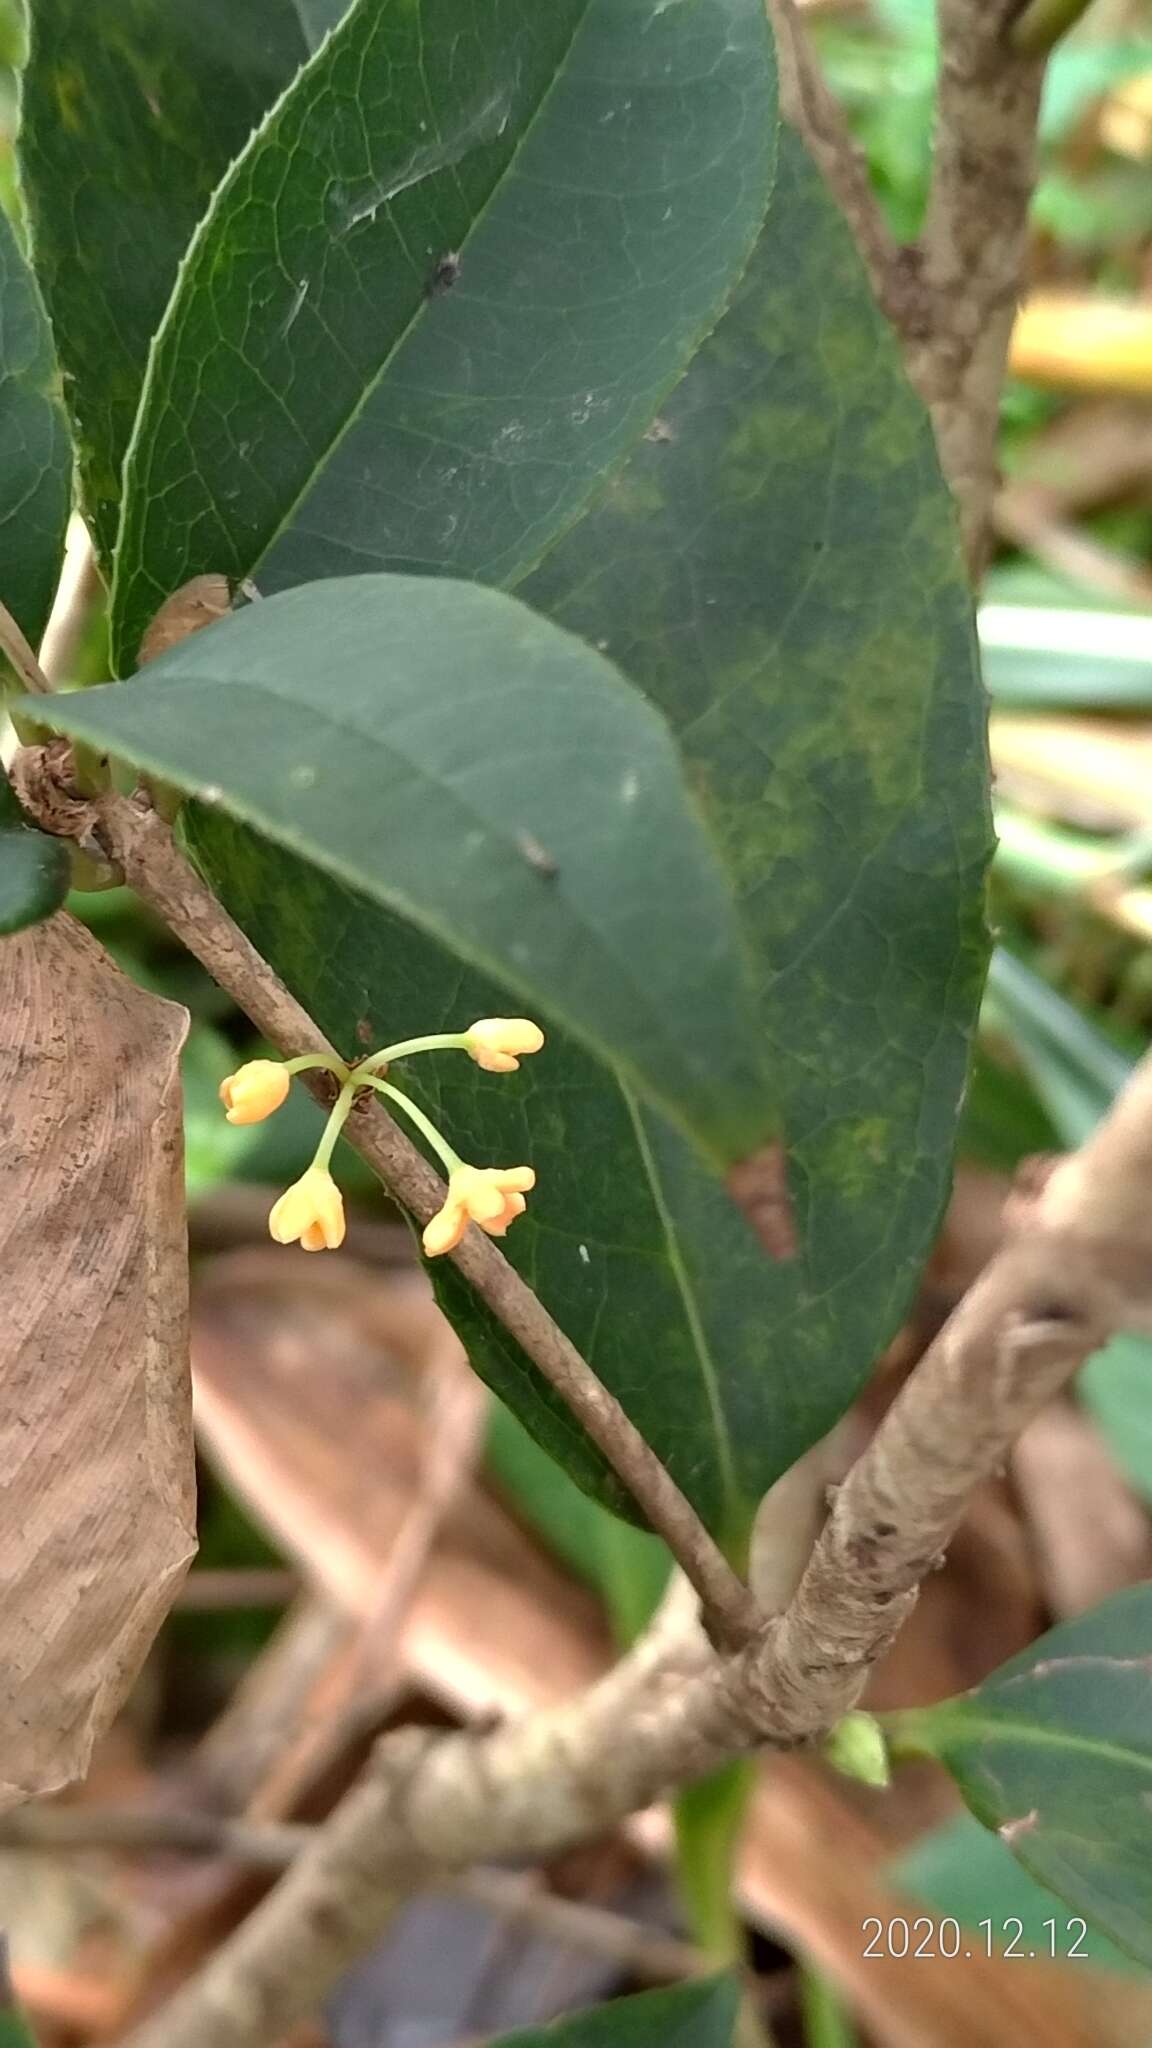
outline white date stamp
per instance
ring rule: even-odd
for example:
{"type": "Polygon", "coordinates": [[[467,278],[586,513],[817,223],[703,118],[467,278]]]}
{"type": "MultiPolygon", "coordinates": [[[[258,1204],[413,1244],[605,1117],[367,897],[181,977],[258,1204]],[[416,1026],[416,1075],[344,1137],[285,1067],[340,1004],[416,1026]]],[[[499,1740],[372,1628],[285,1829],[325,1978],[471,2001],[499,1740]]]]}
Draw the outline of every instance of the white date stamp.
{"type": "Polygon", "coordinates": [[[864,1959],[965,1959],[994,1957],[1055,1960],[1088,1959],[1083,1945],[1087,1932],[1086,1921],[1073,1915],[1066,1919],[1048,1918],[1028,1929],[1019,1917],[1007,1916],[1000,1920],[982,1919],[973,1927],[964,1926],[954,1917],[937,1918],[925,1915],[910,1919],[898,1916],[887,1919],[868,1917],[862,1923],[864,1959]]]}

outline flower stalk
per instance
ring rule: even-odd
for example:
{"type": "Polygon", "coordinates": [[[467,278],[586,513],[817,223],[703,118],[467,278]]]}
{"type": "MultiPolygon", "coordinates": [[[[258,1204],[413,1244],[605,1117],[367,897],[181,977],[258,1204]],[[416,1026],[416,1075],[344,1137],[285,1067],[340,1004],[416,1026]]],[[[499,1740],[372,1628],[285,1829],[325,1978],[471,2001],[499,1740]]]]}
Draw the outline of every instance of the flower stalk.
{"type": "Polygon", "coordinates": [[[323,1067],[334,1075],[341,1087],[308,1170],[276,1201],[269,1218],[270,1233],[278,1243],[298,1242],[307,1251],[337,1248],[346,1235],[343,1199],[329,1169],[336,1142],[360,1091],[376,1091],[395,1102],[423,1136],[449,1174],[446,1202],[423,1230],[423,1245],[429,1258],[455,1249],[472,1221],[493,1237],[501,1237],[526,1207],[526,1195],[536,1183],[531,1167],[479,1168],[465,1162],[422,1109],[383,1075],[396,1060],[428,1052],[463,1050],[485,1071],[502,1073],[518,1070],[521,1058],[540,1050],[545,1038],[539,1026],[527,1019],[478,1019],[465,1032],[427,1034],[389,1044],[350,1066],[332,1056],[304,1055],[282,1062],[263,1059],[248,1062],[222,1082],[219,1091],[229,1122],[245,1125],[262,1121],[284,1103],[293,1076],[323,1067]]]}

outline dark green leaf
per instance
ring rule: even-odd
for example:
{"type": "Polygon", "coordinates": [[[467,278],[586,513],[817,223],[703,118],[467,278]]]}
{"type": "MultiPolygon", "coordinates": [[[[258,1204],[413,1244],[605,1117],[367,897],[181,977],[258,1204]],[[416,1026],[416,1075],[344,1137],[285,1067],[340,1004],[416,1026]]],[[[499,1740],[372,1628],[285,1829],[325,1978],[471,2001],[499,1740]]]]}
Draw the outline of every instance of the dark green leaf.
{"type": "MultiPolygon", "coordinates": [[[[744,897],[791,1148],[801,1253],[777,1266],[669,1125],[637,1108],[580,1049],[555,1037],[530,1097],[477,1088],[456,1070],[414,1063],[407,1085],[484,1159],[531,1153],[540,1185],[507,1250],[660,1452],[710,1524],[738,1543],[754,1501],[841,1412],[902,1315],[944,1201],[984,951],[981,880],[989,845],[981,700],[973,666],[970,612],[925,418],[904,381],[845,228],[795,143],[788,138],[763,236],[737,297],[631,457],[523,591],[612,654],[674,720],[691,775],[744,897]]],[[[377,1039],[508,1006],[498,986],[459,980],[457,966],[358,899],[205,816],[195,826],[201,859],[241,922],[333,1037],[348,1044],[366,1016],[377,1039]]],[[[480,1371],[581,1484],[619,1506],[619,1491],[571,1420],[451,1271],[437,1271],[437,1285],[480,1371]]],[[[503,346],[527,348],[532,271],[520,292],[487,305],[488,332],[505,319],[503,346]]],[[[441,481],[441,569],[477,568],[451,518],[452,490],[441,481]]]]}
{"type": "Polygon", "coordinates": [[[889,1717],[898,1749],[935,1756],[951,1772],[972,1812],[1008,1846],[1026,1870],[1140,1961],[1152,1965],[1152,1855],[1149,1850],[1152,1803],[1152,1585],[1124,1591],[1091,1614],[1059,1626],[968,1694],[933,1707],[889,1717]]]}
{"type": "MultiPolygon", "coordinates": [[[[119,600],[123,656],[159,593],[202,566],[257,573],[262,588],[347,567],[349,534],[372,562],[490,580],[523,577],[530,600],[609,648],[675,722],[693,778],[747,903],[769,1042],[787,1100],[801,1256],[773,1269],[720,1188],[663,1122],[640,1112],[578,1048],[552,1040],[548,1088],[533,1080],[529,1132],[522,1097],[421,1068],[419,1085],[483,1158],[531,1147],[542,1185],[511,1252],[712,1521],[738,1540],[753,1500],[839,1414],[902,1312],[943,1201],[982,958],[981,877],[989,846],[983,744],[969,605],[929,431],[871,299],[847,228],[790,136],[771,193],[773,80],[760,0],[698,0],[693,7],[605,0],[547,15],[485,0],[485,58],[435,89],[435,146],[397,129],[387,164],[345,166],[346,84],[355,54],[386,85],[402,66],[408,15],[356,11],[249,150],[213,208],[157,351],[134,461],[119,600]],[[412,152],[462,146],[470,113],[503,93],[521,57],[506,135],[467,151],[465,188],[412,152]],[[258,387],[229,412],[225,389],[240,356],[287,400],[275,414],[258,387]],[[339,226],[416,164],[427,171],[342,238],[339,226]],[[459,248],[463,268],[448,290],[436,265],[459,248]],[[338,185],[339,221],[306,196],[338,185]],[[180,449],[188,425],[197,438],[194,475],[180,449]],[[330,334],[348,335],[357,386],[330,334]],[[293,252],[277,275],[273,225],[293,252]],[[397,225],[419,261],[396,255],[397,225]]],[[[281,971],[342,1044],[360,1025],[431,1029],[457,1006],[498,1009],[502,997],[350,894],[203,818],[195,828],[205,865],[281,971]]],[[[618,1499],[600,1460],[450,1274],[440,1282],[482,1371],[580,1481],[618,1499]]],[[[441,33],[458,8],[437,0],[428,17],[441,33]]]]}
{"type": "Polygon", "coordinates": [[[114,7],[91,0],[31,0],[31,51],[24,81],[21,157],[38,270],[51,314],[76,433],[82,496],[103,562],[110,565],[118,521],[121,469],[134,419],[149,347],[176,278],[179,262],[215,185],[269,105],[287,85],[339,8],[335,0],[116,0],[114,7]]]}
{"type": "Polygon", "coordinates": [[[0,209],[0,597],[35,647],[46,625],[60,572],[71,493],[72,456],[48,325],[38,291],[6,215],[0,209]]]}
{"type": "MultiPolygon", "coordinates": [[[[929,1833],[891,1867],[893,1879],[931,1907],[938,1926],[941,1917],[954,1917],[963,1929],[959,1949],[981,1955],[1011,1947],[1014,1956],[1068,1957],[1071,1950],[1096,1963],[1134,1975],[1139,1969],[1132,1959],[1095,1930],[1072,1918],[1067,1904],[1031,1877],[1001,1840],[968,1815],[962,1815],[929,1833]]],[[[950,1930],[944,1940],[950,1950],[956,1941],[950,1930]]]]}
{"type": "Polygon", "coordinates": [[[523,573],[643,431],[722,307],[759,228],[770,187],[775,143],[775,74],[760,0],[707,0],[662,6],[635,0],[425,0],[417,8],[362,0],[258,133],[217,194],[156,344],[129,467],[113,609],[118,672],[131,665],[146,621],[166,595],[200,570],[255,577],[265,593],[313,577],[375,568],[448,570],[495,582],[523,573]]]}
{"type": "Polygon", "coordinates": [[[756,1151],[773,1129],[773,1113],[741,939],[725,879],[683,791],[678,759],[664,724],[603,657],[503,594],[444,579],[373,576],[325,581],[260,603],[186,640],[132,682],[71,694],[48,707],[52,724],[216,802],[423,928],[471,966],[499,974],[526,1002],[571,1031],[668,1108],[722,1165],[756,1151]]]}
{"type": "Polygon", "coordinates": [[[740,1992],[735,1978],[725,1976],[620,2000],[540,2029],[531,2029],[500,2037],[489,2048],[731,2048],[740,1992]]]}
{"type": "Polygon", "coordinates": [[[10,934],[49,917],[61,906],[70,884],[70,859],[66,842],[40,832],[28,822],[0,766],[0,934],[10,934]]]}

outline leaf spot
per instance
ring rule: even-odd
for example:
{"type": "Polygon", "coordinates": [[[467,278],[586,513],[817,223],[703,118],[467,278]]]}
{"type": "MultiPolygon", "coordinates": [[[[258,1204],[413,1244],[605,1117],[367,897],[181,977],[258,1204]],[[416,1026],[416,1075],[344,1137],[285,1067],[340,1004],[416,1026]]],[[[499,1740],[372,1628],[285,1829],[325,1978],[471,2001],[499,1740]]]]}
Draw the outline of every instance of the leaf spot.
{"type": "Polygon", "coordinates": [[[1039,1809],[1033,1808],[1027,1815],[1004,1822],[998,1828],[997,1832],[1001,1840],[1010,1848],[1020,1837],[1033,1831],[1039,1823],[1039,1809]]]}

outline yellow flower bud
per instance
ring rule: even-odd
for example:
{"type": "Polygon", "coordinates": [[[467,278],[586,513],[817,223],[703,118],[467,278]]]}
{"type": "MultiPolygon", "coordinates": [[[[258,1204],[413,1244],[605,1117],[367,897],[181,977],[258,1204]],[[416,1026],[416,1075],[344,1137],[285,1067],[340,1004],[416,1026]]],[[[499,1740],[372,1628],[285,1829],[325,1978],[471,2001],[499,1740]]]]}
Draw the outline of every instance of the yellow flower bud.
{"type": "Polygon", "coordinates": [[[226,1108],[228,1122],[237,1125],[255,1124],[271,1115],[284,1101],[289,1091],[290,1078],[283,1065],[277,1062],[260,1059],[245,1064],[220,1084],[219,1096],[226,1108]]]}
{"type": "Polygon", "coordinates": [[[493,1072],[509,1072],[519,1069],[519,1057],[536,1053],[544,1045],[544,1033],[533,1021],[522,1018],[485,1018],[474,1023],[465,1034],[466,1049],[481,1068],[493,1072]]]}
{"type": "Polygon", "coordinates": [[[503,1237],[510,1223],[526,1209],[525,1194],[535,1186],[535,1173],[530,1167],[482,1168],[461,1165],[450,1173],[446,1202],[426,1226],[423,1235],[424,1250],[429,1257],[443,1255],[461,1242],[470,1221],[475,1221],[492,1237],[503,1237]]]}
{"type": "Polygon", "coordinates": [[[339,1188],[326,1168],[312,1166],[276,1201],[269,1218],[270,1235],[279,1243],[286,1244],[298,1241],[304,1250],[309,1251],[337,1248],[345,1238],[345,1219],[343,1201],[339,1188]]]}

